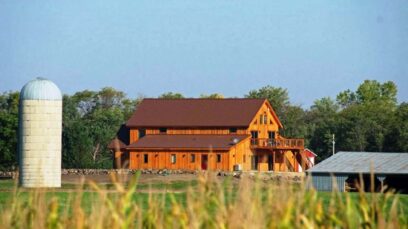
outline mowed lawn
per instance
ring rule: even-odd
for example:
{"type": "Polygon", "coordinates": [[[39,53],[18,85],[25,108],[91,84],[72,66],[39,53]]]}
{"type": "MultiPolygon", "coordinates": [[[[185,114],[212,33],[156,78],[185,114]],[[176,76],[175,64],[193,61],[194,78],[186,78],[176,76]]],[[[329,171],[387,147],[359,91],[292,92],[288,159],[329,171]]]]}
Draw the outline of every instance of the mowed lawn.
{"type": "MultiPolygon", "coordinates": [[[[175,202],[184,206],[187,204],[187,190],[190,189],[194,191],[198,184],[194,179],[190,181],[154,182],[147,184],[139,184],[133,198],[143,209],[148,209],[149,205],[149,198],[162,199],[165,203],[165,207],[168,208],[175,202]]],[[[46,199],[57,198],[60,206],[60,211],[66,211],[65,206],[72,206],[69,204],[78,194],[82,195],[82,206],[85,211],[88,212],[92,211],[92,206],[97,204],[100,200],[98,192],[88,184],[85,185],[81,188],[74,184],[63,184],[61,189],[44,189],[46,199]]],[[[29,197],[35,192],[33,189],[16,189],[16,182],[13,180],[0,180],[0,212],[9,209],[13,200],[17,197],[19,201],[28,201],[29,197]]],[[[331,192],[318,192],[318,198],[322,200],[323,205],[324,208],[328,208],[333,195],[331,192]]],[[[117,190],[114,184],[100,184],[99,187],[110,195],[115,196],[117,190]]],[[[400,202],[403,207],[403,212],[408,212],[408,195],[398,194],[400,202]]],[[[360,198],[359,193],[340,193],[341,199],[346,195],[350,195],[351,198],[356,200],[360,198]]],[[[237,188],[235,183],[228,182],[224,182],[224,185],[232,185],[234,189],[237,188]]],[[[369,199],[373,194],[368,193],[367,198],[369,199]]],[[[377,194],[374,195],[382,196],[385,194],[377,194]]],[[[387,204],[391,206],[391,200],[387,204]]]]}

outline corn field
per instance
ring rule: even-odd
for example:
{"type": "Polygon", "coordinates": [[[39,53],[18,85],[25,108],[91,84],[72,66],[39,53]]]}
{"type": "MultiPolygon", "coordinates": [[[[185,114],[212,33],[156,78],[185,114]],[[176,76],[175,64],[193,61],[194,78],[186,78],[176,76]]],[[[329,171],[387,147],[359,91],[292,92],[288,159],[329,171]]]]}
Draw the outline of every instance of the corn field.
{"type": "Polygon", "coordinates": [[[306,189],[304,184],[294,185],[285,183],[277,184],[264,183],[260,180],[255,180],[244,177],[240,180],[227,179],[222,181],[213,174],[203,174],[198,177],[198,184],[187,188],[183,193],[175,193],[166,191],[141,193],[138,189],[137,175],[130,182],[125,184],[113,176],[113,188],[106,188],[93,182],[87,183],[86,189],[81,185],[67,193],[66,198],[62,199],[58,197],[57,192],[43,189],[25,190],[15,187],[11,196],[0,209],[0,228],[113,228],[268,228],[408,228],[408,219],[405,204],[400,201],[400,195],[391,193],[361,193],[353,194],[336,192],[326,193],[327,198],[323,198],[317,191],[306,189]]]}

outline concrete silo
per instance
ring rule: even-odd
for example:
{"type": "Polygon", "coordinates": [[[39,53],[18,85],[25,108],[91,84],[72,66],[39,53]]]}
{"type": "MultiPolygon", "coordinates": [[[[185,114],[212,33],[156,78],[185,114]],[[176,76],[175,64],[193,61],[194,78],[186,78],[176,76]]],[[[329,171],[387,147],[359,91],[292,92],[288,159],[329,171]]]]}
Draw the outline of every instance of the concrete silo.
{"type": "Polygon", "coordinates": [[[22,89],[20,94],[19,121],[19,182],[22,187],[61,187],[61,156],[62,112],[62,97],[61,92],[57,86],[49,80],[42,78],[36,78],[25,85],[22,89]]]}

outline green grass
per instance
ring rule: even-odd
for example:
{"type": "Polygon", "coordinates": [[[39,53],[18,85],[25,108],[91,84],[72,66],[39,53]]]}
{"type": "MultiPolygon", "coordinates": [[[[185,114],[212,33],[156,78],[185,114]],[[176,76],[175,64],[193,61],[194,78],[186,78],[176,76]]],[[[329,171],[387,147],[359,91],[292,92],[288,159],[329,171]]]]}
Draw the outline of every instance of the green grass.
{"type": "Polygon", "coordinates": [[[194,181],[153,182],[138,184],[108,184],[98,185],[90,183],[81,187],[71,184],[63,184],[62,189],[29,189],[17,188],[14,180],[0,180],[0,228],[83,228],[82,224],[89,228],[123,228],[143,226],[154,228],[156,224],[163,228],[231,228],[241,227],[244,225],[261,228],[286,228],[313,227],[337,228],[346,227],[350,228],[367,227],[375,228],[384,225],[403,228],[408,224],[408,220],[405,213],[408,212],[408,195],[371,193],[338,193],[318,192],[305,190],[303,185],[277,184],[245,179],[240,180],[232,179],[220,179],[214,176],[200,176],[194,181]]]}
{"type": "MultiPolygon", "coordinates": [[[[198,185],[197,181],[193,180],[194,181],[179,181],[175,180],[177,181],[165,182],[154,182],[148,183],[138,184],[138,190],[147,190],[151,189],[160,190],[172,190],[176,191],[185,190],[189,187],[193,187],[198,185]]],[[[15,180],[0,180],[0,192],[3,191],[9,191],[14,189],[16,185],[17,184],[15,180]]],[[[78,188],[78,185],[69,183],[63,183],[61,189],[70,189],[74,190],[78,188]]],[[[100,184],[100,186],[104,189],[110,190],[111,189],[115,189],[115,185],[113,184],[100,184]]],[[[84,184],[82,188],[86,190],[91,190],[91,188],[89,184],[84,184]]],[[[127,187],[127,184],[125,184],[124,187],[127,187]]]]}
{"type": "MultiPolygon", "coordinates": [[[[150,194],[153,198],[164,199],[167,207],[169,207],[172,199],[185,206],[186,200],[186,192],[189,187],[196,188],[199,182],[195,181],[182,181],[162,182],[158,182],[146,184],[138,184],[137,190],[141,191],[134,194],[134,200],[139,203],[144,209],[148,209],[148,200],[150,194]],[[162,191],[164,193],[154,193],[149,194],[149,190],[162,191]],[[175,193],[170,192],[172,191],[179,191],[175,193]],[[169,191],[170,193],[164,192],[169,191]]],[[[78,185],[70,184],[63,184],[61,188],[67,191],[50,190],[47,194],[47,198],[56,197],[63,207],[66,202],[71,198],[75,198],[78,185]]],[[[16,184],[14,180],[0,180],[0,209],[4,209],[11,200],[14,194],[13,192],[16,184]]],[[[82,190],[83,194],[82,199],[83,206],[86,211],[90,211],[90,207],[97,198],[94,190],[88,185],[84,185],[82,190]]],[[[328,192],[318,192],[318,196],[322,201],[326,209],[328,207],[332,198],[332,193],[328,192]]],[[[401,195],[399,197],[405,212],[408,212],[408,195],[401,195]]],[[[28,198],[30,191],[31,190],[25,189],[20,190],[18,198],[19,198],[25,202],[28,198]]],[[[110,190],[114,190],[114,184],[104,184],[99,186],[103,189],[110,190]]],[[[359,193],[348,193],[352,199],[357,200],[360,198],[359,193]]],[[[232,185],[229,181],[224,181],[224,185],[232,185]]],[[[373,194],[367,192],[366,196],[370,198],[373,194]]],[[[341,193],[341,198],[344,198],[345,194],[341,193]]],[[[388,205],[391,205],[391,199],[389,201],[388,205]]],[[[385,194],[375,194],[380,196],[385,194]]],[[[234,189],[236,189],[234,184],[234,189]]]]}

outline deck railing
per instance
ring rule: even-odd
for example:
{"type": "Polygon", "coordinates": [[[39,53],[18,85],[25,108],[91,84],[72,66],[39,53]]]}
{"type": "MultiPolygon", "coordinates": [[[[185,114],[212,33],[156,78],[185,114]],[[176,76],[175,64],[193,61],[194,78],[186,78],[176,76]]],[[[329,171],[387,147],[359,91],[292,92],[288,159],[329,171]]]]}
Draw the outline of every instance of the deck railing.
{"type": "Polygon", "coordinates": [[[251,143],[252,147],[267,148],[287,149],[300,149],[304,148],[304,139],[271,139],[258,138],[254,139],[251,139],[251,143]]]}

